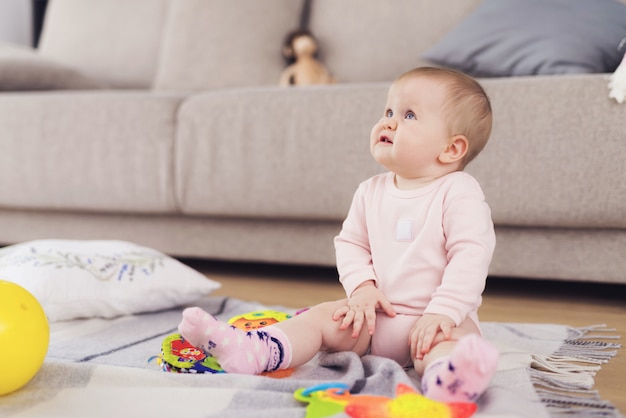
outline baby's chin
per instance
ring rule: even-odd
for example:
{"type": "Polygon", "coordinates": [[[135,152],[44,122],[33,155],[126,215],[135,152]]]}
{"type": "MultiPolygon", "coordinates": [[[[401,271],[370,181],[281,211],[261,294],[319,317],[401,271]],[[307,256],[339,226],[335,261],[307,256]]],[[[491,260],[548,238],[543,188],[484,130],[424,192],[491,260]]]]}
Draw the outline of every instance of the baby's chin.
{"type": "Polygon", "coordinates": [[[383,152],[374,148],[374,149],[371,150],[371,154],[374,160],[380,165],[388,170],[393,171],[390,166],[389,162],[389,157],[383,152]]]}

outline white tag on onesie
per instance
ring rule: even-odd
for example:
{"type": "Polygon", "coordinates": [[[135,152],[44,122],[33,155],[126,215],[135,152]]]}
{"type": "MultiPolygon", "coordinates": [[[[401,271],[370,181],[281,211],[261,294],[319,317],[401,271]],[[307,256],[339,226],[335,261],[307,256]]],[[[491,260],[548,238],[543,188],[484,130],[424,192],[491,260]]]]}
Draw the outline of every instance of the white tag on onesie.
{"type": "Polygon", "coordinates": [[[413,222],[409,219],[401,219],[397,221],[396,228],[396,240],[401,241],[413,241],[412,226],[413,222]]]}

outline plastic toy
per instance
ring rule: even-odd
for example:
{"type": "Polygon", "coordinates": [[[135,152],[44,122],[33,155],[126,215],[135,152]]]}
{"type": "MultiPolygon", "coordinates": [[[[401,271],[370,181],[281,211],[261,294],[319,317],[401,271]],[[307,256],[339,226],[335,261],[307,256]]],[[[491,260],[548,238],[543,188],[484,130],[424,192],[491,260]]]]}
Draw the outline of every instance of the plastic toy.
{"type": "Polygon", "coordinates": [[[291,318],[291,315],[282,312],[271,310],[263,310],[261,311],[256,311],[236,316],[228,320],[228,323],[240,329],[245,331],[257,329],[266,326],[291,318]]]}
{"type": "Polygon", "coordinates": [[[387,397],[370,395],[351,395],[347,390],[347,385],[341,383],[317,385],[307,389],[302,388],[297,390],[293,396],[299,401],[308,404],[306,410],[306,418],[319,418],[328,417],[342,412],[353,418],[462,418],[471,417],[475,412],[477,408],[476,404],[459,402],[451,403],[443,403],[434,401],[423,396],[404,384],[399,384],[396,389],[396,397],[392,399],[387,397]]]}
{"type": "Polygon", "coordinates": [[[162,344],[161,354],[157,359],[158,364],[160,364],[163,371],[177,373],[224,373],[224,371],[214,357],[208,356],[201,350],[196,348],[190,344],[179,334],[172,334],[165,338],[162,344]]]}
{"type": "MultiPolygon", "coordinates": [[[[179,334],[171,334],[163,340],[161,348],[161,355],[150,358],[148,361],[155,359],[163,371],[177,373],[225,373],[217,360],[189,343],[179,334]]],[[[229,319],[228,323],[242,330],[247,331],[261,328],[282,321],[291,317],[288,313],[271,310],[263,310],[261,311],[255,311],[239,315],[229,319]]],[[[276,377],[284,377],[288,376],[292,373],[293,369],[287,369],[267,374],[276,377]]]]}
{"type": "Polygon", "coordinates": [[[35,297],[21,286],[7,281],[0,280],[0,395],[5,395],[21,388],[33,378],[41,368],[48,349],[50,333],[48,321],[43,309],[35,297]]]}

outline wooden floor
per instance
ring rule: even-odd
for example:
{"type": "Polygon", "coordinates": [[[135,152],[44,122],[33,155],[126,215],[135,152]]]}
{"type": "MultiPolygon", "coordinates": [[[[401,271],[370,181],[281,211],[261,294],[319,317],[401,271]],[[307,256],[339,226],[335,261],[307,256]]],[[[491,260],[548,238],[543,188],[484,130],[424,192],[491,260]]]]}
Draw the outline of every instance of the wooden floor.
{"type": "MultiPolygon", "coordinates": [[[[576,327],[603,324],[616,329],[616,334],[620,335],[622,345],[626,337],[626,285],[608,285],[499,278],[490,278],[483,296],[483,304],[479,313],[482,321],[562,324],[576,327]]],[[[213,294],[223,295],[270,305],[279,305],[296,308],[310,306],[320,302],[344,297],[343,291],[337,280],[336,270],[329,268],[223,263],[192,260],[183,261],[201,271],[211,278],[222,283],[222,287],[213,294]]],[[[626,346],[596,375],[596,388],[603,399],[610,401],[626,416],[626,346]]]]}

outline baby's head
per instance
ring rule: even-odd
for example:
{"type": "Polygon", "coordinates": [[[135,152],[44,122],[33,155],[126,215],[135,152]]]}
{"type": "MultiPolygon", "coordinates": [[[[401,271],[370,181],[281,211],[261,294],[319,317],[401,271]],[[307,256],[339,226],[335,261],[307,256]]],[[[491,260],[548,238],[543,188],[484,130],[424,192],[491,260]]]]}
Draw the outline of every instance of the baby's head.
{"type": "Polygon", "coordinates": [[[445,90],[443,105],[441,111],[448,130],[449,137],[460,135],[464,136],[467,140],[468,145],[466,154],[462,159],[459,169],[462,169],[480,153],[486,144],[490,136],[492,127],[492,111],[490,101],[482,86],[470,76],[455,70],[430,67],[420,67],[409,71],[397,78],[394,84],[414,77],[422,77],[439,83],[445,90]]]}

